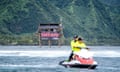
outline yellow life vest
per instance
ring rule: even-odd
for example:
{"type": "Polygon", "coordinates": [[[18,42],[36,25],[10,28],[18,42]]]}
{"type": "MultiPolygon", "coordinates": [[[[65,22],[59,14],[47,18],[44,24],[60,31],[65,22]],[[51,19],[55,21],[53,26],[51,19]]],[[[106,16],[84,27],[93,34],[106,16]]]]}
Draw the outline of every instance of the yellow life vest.
{"type": "Polygon", "coordinates": [[[81,41],[82,42],[78,42],[78,40],[75,45],[75,47],[73,47],[73,51],[76,52],[81,51],[79,50],[81,49],[76,47],[86,48],[86,47],[85,43],[81,41]]]}
{"type": "Polygon", "coordinates": [[[71,48],[73,52],[74,50],[75,45],[76,47],[77,41],[73,40],[72,40],[71,43],[71,48]]]}

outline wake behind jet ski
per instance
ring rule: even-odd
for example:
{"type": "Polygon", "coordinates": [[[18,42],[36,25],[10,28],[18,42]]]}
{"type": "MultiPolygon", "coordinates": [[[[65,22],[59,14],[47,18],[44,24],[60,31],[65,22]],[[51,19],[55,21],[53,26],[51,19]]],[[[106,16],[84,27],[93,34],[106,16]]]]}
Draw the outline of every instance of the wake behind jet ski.
{"type": "Polygon", "coordinates": [[[73,59],[71,61],[67,61],[65,60],[60,62],[59,64],[65,67],[69,67],[78,68],[82,68],[95,69],[97,65],[97,63],[93,58],[93,54],[88,51],[88,49],[84,49],[86,48],[80,50],[82,51],[79,52],[74,52],[73,59]]]}

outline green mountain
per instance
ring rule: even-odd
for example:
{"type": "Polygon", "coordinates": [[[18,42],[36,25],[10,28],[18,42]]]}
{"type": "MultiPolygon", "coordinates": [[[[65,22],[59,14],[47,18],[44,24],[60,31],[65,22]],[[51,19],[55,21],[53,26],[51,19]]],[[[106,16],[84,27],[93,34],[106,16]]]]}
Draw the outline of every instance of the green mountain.
{"type": "MultiPolygon", "coordinates": [[[[118,0],[0,0],[0,41],[1,45],[5,40],[10,43],[12,38],[12,40],[16,39],[23,35],[23,36],[27,37],[26,36],[22,34],[34,33],[36,32],[39,24],[42,23],[59,23],[60,21],[60,19],[62,19],[63,29],[65,38],[70,39],[71,39],[74,34],[77,34],[81,36],[86,40],[88,44],[95,43],[115,44],[120,45],[120,28],[119,30],[120,24],[120,1],[118,0]],[[9,40],[10,38],[10,41],[7,40],[9,40]]],[[[30,36],[28,35],[27,35],[28,38],[30,36]]]]}

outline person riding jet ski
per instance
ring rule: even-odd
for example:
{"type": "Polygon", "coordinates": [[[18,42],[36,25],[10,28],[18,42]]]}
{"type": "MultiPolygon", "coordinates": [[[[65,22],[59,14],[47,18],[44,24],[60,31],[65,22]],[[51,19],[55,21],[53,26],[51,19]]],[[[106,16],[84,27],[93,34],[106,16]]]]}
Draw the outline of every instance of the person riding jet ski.
{"type": "Polygon", "coordinates": [[[73,56],[74,48],[76,46],[78,38],[78,35],[75,35],[73,38],[72,42],[71,40],[71,47],[72,51],[69,57],[68,61],[72,61],[71,60],[73,56]]]}

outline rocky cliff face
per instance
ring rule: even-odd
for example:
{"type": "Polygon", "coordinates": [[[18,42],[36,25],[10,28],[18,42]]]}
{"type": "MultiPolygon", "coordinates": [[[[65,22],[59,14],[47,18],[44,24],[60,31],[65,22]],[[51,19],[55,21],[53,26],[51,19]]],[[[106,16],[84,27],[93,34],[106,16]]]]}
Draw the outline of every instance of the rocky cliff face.
{"type": "Polygon", "coordinates": [[[94,39],[96,40],[113,39],[117,40],[120,39],[120,28],[119,30],[120,24],[120,1],[118,0],[1,0],[0,3],[0,33],[3,34],[14,34],[31,33],[35,32],[39,23],[53,23],[60,22],[60,17],[62,20],[62,21],[64,29],[64,33],[65,37],[72,37],[75,33],[84,37],[88,40],[94,39]]]}

